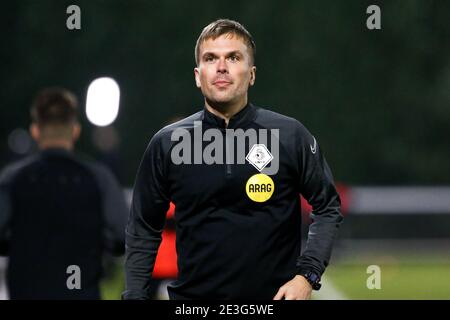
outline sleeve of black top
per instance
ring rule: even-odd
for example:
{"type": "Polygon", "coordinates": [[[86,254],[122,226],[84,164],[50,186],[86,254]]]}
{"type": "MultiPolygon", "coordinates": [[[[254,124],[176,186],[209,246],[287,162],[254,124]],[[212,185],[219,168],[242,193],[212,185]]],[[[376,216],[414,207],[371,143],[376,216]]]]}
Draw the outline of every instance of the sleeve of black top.
{"type": "Polygon", "coordinates": [[[124,192],[117,179],[109,169],[103,166],[96,165],[94,170],[95,170],[96,177],[101,190],[103,215],[105,223],[103,233],[105,246],[107,251],[114,255],[122,255],[125,250],[125,229],[128,212],[128,207],[126,203],[124,192]]]}
{"type": "Polygon", "coordinates": [[[131,209],[126,231],[126,244],[125,267],[126,289],[122,296],[123,299],[149,299],[149,285],[158,249],[162,239],[161,236],[164,226],[167,211],[169,207],[169,198],[166,189],[166,176],[164,172],[164,156],[160,137],[157,133],[150,142],[141,161],[134,186],[131,209]]]}
{"type": "Polygon", "coordinates": [[[6,168],[0,173],[0,255],[8,255],[9,240],[10,232],[10,221],[12,214],[12,208],[10,192],[10,188],[12,176],[11,171],[6,168]]]}
{"type": "Polygon", "coordinates": [[[301,178],[299,188],[300,192],[312,207],[311,220],[306,247],[304,251],[299,257],[297,261],[297,269],[299,274],[306,271],[313,271],[318,274],[322,275],[329,263],[332,251],[333,244],[337,234],[338,229],[343,220],[340,207],[340,198],[335,187],[332,174],[330,169],[315,138],[311,135],[305,127],[299,126],[296,136],[297,152],[299,158],[301,178]]]}

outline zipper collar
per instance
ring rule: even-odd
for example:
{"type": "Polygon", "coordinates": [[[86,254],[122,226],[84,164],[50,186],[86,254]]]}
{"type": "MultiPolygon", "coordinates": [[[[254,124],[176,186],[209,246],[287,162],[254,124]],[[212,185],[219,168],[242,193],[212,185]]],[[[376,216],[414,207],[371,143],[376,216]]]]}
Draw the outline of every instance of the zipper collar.
{"type": "Polygon", "coordinates": [[[212,113],[204,106],[202,117],[202,121],[214,127],[222,129],[230,129],[243,128],[252,121],[253,121],[256,115],[256,107],[250,103],[247,103],[247,105],[237,113],[231,117],[227,127],[225,120],[212,113]]]}

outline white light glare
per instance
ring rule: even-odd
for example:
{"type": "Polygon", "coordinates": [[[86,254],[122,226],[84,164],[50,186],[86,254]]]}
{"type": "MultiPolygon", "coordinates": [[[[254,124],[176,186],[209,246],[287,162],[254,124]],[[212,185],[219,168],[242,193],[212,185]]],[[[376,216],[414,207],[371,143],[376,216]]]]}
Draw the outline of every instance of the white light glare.
{"type": "Polygon", "coordinates": [[[86,114],[89,121],[97,126],[107,126],[114,122],[117,117],[119,109],[120,93],[120,89],[117,83],[113,78],[103,77],[94,80],[89,86],[87,94],[86,109],[86,114]]]}

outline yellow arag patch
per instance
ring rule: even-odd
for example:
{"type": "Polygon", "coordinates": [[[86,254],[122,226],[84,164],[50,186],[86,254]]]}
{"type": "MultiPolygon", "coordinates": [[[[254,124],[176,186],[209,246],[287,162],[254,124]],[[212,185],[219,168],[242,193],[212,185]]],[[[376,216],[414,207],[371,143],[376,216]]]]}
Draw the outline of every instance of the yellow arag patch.
{"type": "Polygon", "coordinates": [[[249,178],[246,184],[246,192],[248,196],[252,201],[259,202],[264,202],[270,199],[274,191],[275,187],[273,180],[267,175],[263,174],[256,174],[249,178]]]}

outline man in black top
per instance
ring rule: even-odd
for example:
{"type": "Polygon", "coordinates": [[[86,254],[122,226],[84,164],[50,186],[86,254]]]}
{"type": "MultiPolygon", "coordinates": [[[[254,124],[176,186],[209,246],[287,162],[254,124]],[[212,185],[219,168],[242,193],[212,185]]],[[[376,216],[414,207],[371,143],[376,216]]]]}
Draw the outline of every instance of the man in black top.
{"type": "Polygon", "coordinates": [[[77,118],[77,98],[67,90],[58,88],[48,88],[39,93],[35,100],[31,109],[32,123],[30,127],[31,134],[38,144],[39,152],[7,167],[0,173],[0,239],[2,250],[0,254],[9,256],[7,280],[11,299],[100,299],[99,283],[102,272],[102,254],[107,250],[113,254],[122,254],[124,250],[124,243],[127,208],[122,190],[116,179],[107,168],[93,162],[87,162],[75,156],[72,150],[81,130],[77,118]]]}
{"type": "Polygon", "coordinates": [[[152,138],[143,157],[135,183],[131,211],[126,232],[126,288],[123,299],[148,299],[149,284],[169,202],[174,201],[175,208],[179,278],[168,287],[170,299],[309,299],[312,289],[320,289],[320,278],[328,264],[337,230],[343,219],[340,210],[340,199],[333,182],[332,174],[315,139],[301,123],[294,119],[256,106],[248,102],[247,91],[254,84],[256,68],[254,64],[255,45],[250,34],[241,24],[230,20],[218,20],[205,27],[197,42],[195,54],[197,66],[194,70],[196,83],[205,97],[205,105],[203,110],[174,124],[164,127],[152,138]],[[301,237],[300,192],[314,208],[305,251],[301,254],[301,237]]]}

